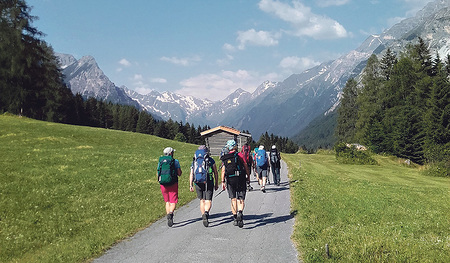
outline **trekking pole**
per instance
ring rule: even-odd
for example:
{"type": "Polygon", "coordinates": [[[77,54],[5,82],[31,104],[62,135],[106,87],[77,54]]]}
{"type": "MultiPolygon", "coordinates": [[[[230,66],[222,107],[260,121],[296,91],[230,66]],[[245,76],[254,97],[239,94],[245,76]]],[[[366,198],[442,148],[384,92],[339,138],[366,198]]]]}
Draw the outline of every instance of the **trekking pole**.
{"type": "Polygon", "coordinates": [[[224,191],[226,190],[224,189],[223,189],[213,197],[215,198],[219,195],[224,191]]]}

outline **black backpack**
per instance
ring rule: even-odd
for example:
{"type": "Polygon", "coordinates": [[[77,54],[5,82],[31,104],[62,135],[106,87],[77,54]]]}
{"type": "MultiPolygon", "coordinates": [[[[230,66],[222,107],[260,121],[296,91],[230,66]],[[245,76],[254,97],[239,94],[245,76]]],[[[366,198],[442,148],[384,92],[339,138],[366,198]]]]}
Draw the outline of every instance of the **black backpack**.
{"type": "Polygon", "coordinates": [[[278,152],[276,150],[272,150],[270,153],[270,162],[273,164],[277,163],[279,160],[278,152]]]}
{"type": "Polygon", "coordinates": [[[222,161],[225,167],[225,176],[228,177],[236,177],[241,175],[241,162],[237,152],[232,153],[224,154],[221,158],[222,161]]]}

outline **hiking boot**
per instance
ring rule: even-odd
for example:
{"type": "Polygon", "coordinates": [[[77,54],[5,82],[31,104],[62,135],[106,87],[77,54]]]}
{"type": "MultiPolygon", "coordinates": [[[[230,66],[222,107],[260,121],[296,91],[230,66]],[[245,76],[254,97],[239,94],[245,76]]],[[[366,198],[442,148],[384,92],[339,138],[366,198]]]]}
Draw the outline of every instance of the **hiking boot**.
{"type": "Polygon", "coordinates": [[[236,220],[237,222],[237,226],[238,224],[239,228],[242,228],[244,224],[243,221],[243,215],[242,211],[239,211],[237,214],[236,220]]]}
{"type": "Polygon", "coordinates": [[[210,226],[209,225],[209,220],[208,222],[209,214],[210,213],[206,212],[202,215],[203,225],[206,227],[210,226]]]}
{"type": "Polygon", "coordinates": [[[167,213],[168,226],[171,227],[173,226],[173,213],[169,213],[168,215],[167,213]]]}
{"type": "Polygon", "coordinates": [[[233,215],[233,224],[234,226],[238,226],[237,215],[233,215]]]}

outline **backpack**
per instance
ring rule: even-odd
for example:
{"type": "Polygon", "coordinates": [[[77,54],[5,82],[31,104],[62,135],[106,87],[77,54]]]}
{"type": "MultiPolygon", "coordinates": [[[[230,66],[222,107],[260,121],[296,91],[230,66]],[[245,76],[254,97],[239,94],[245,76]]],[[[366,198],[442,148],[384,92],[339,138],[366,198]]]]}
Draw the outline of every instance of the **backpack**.
{"type": "Polygon", "coordinates": [[[228,177],[232,177],[239,176],[242,174],[240,173],[241,167],[239,157],[237,152],[233,152],[233,153],[224,154],[221,158],[222,161],[225,167],[225,176],[228,177]]]}
{"type": "Polygon", "coordinates": [[[278,153],[275,149],[275,151],[271,151],[270,154],[270,162],[273,163],[277,163],[279,160],[278,153]]]}
{"type": "Polygon", "coordinates": [[[195,155],[193,161],[193,167],[194,181],[196,184],[201,183],[205,183],[208,179],[209,166],[209,162],[208,158],[207,151],[203,149],[204,150],[196,150],[195,155]]]}
{"type": "Polygon", "coordinates": [[[177,171],[175,167],[175,158],[174,160],[172,156],[161,156],[159,159],[158,180],[161,185],[170,185],[177,182],[177,171]]]}
{"type": "Polygon", "coordinates": [[[266,152],[264,149],[259,149],[256,156],[256,163],[258,167],[263,167],[266,163],[267,159],[266,152]]]}
{"type": "Polygon", "coordinates": [[[250,153],[251,149],[249,145],[248,144],[244,144],[242,147],[242,151],[244,158],[245,161],[246,159],[247,164],[251,163],[251,155],[250,153]]]}

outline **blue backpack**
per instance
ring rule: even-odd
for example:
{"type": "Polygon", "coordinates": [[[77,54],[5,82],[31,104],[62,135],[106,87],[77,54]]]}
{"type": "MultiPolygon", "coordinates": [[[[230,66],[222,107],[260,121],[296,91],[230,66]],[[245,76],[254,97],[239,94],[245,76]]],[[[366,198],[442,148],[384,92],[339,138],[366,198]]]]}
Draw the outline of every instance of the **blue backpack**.
{"type": "Polygon", "coordinates": [[[208,160],[207,151],[202,149],[203,150],[196,150],[195,155],[193,161],[193,167],[194,181],[196,184],[201,183],[206,183],[208,175],[209,165],[208,166],[209,161],[208,160]]]}
{"type": "Polygon", "coordinates": [[[266,163],[267,159],[266,152],[264,149],[259,149],[256,156],[256,165],[259,167],[263,167],[266,163]]]}

